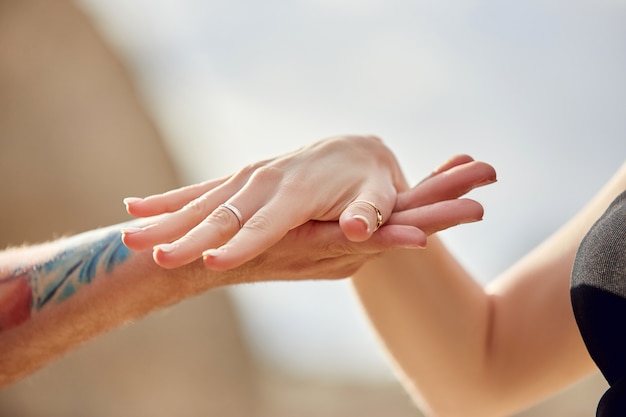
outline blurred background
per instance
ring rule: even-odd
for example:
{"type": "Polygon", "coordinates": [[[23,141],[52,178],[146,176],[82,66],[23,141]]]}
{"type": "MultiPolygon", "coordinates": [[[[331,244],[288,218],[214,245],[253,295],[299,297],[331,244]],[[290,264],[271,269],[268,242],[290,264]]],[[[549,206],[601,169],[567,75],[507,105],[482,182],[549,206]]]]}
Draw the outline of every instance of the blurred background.
{"type": "MultiPolygon", "coordinates": [[[[0,190],[0,232],[2,245],[39,241],[127,219],[120,200],[126,196],[142,196],[232,172],[244,164],[292,150],[317,139],[341,133],[371,133],[382,137],[396,154],[410,181],[416,182],[454,153],[468,153],[497,167],[499,183],[471,194],[486,206],[485,221],[445,231],[442,236],[480,283],[486,283],[558,228],[590,198],[626,158],[626,2],[622,0],[521,1],[469,0],[271,0],[260,2],[237,0],[86,0],[80,1],[0,0],[0,190]]],[[[0,392],[0,416],[344,416],[421,416],[399,384],[360,311],[347,280],[334,282],[266,283],[213,291],[99,338],[29,378],[0,392]]],[[[590,416],[606,385],[598,374],[518,416],[590,416]]]]}

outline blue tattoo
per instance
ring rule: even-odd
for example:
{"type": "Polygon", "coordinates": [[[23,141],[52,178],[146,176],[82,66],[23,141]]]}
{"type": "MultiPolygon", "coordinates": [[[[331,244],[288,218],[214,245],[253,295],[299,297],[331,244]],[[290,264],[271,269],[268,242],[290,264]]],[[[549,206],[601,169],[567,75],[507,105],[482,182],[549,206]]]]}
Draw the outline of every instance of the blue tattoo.
{"type": "Polygon", "coordinates": [[[89,242],[79,239],[74,247],[63,251],[47,262],[29,270],[28,274],[33,293],[31,311],[36,312],[52,301],[61,302],[75,294],[82,286],[90,284],[96,276],[99,269],[103,269],[107,273],[111,273],[116,266],[128,259],[131,252],[123,245],[119,231],[115,230],[106,234],[98,240],[89,242]]]}

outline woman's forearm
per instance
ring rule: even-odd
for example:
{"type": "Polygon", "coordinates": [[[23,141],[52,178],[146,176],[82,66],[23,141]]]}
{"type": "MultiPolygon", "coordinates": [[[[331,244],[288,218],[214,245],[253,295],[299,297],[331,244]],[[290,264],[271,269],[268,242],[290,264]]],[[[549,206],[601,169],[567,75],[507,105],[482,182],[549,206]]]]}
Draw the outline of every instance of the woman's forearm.
{"type": "Polygon", "coordinates": [[[395,364],[404,384],[423,411],[431,415],[434,406],[437,412],[445,411],[446,402],[466,403],[465,393],[471,396],[464,385],[482,377],[484,362],[484,343],[488,332],[489,300],[483,290],[456,261],[436,237],[431,237],[427,248],[423,250],[406,250],[390,252],[365,265],[353,278],[354,287],[370,320],[395,364]],[[444,386],[449,395],[441,396],[444,386]]]}
{"type": "Polygon", "coordinates": [[[569,271],[579,236],[572,240],[566,230],[558,233],[543,248],[524,258],[485,289],[470,277],[438,240],[430,239],[427,250],[386,254],[359,271],[354,280],[356,290],[371,321],[396,365],[406,387],[426,414],[439,417],[458,416],[506,416],[525,408],[589,374],[594,369],[577,330],[569,303],[569,271]]]}

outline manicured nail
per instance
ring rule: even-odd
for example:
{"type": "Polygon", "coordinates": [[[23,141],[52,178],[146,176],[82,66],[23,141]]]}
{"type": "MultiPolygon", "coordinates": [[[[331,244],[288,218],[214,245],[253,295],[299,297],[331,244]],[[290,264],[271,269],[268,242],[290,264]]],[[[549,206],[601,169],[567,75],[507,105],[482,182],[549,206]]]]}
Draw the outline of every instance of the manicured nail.
{"type": "Polygon", "coordinates": [[[218,256],[220,252],[218,249],[211,249],[207,250],[202,253],[203,258],[207,257],[211,257],[213,258],[218,256]]]}
{"type": "Polygon", "coordinates": [[[365,216],[361,215],[353,215],[352,218],[360,221],[364,223],[366,227],[368,234],[370,231],[370,225],[368,220],[365,216]]]}
{"type": "Polygon", "coordinates": [[[176,245],[168,243],[164,243],[166,244],[162,244],[156,245],[153,249],[155,250],[153,251],[157,251],[166,252],[164,253],[172,252],[176,247],[176,245]]]}
{"type": "Polygon", "coordinates": [[[128,197],[123,199],[123,203],[127,206],[129,205],[143,200],[142,198],[134,197],[128,197]]]}
{"type": "Polygon", "coordinates": [[[122,229],[121,228],[121,233],[124,234],[132,234],[140,232],[144,230],[144,229],[139,227],[135,227],[131,226],[132,227],[126,227],[122,229]]]}
{"type": "Polygon", "coordinates": [[[408,243],[403,245],[402,247],[405,249],[425,249],[427,246],[427,241],[423,242],[418,242],[420,243],[414,242],[408,243]]]}

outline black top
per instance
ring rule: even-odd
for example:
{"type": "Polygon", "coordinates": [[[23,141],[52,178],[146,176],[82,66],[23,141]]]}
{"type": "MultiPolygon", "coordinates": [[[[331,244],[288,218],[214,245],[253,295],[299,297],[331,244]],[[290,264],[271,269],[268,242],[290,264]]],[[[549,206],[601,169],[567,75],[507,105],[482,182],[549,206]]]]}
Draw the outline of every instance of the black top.
{"type": "Polygon", "coordinates": [[[626,190],[616,198],[606,211],[595,223],[581,242],[573,266],[571,281],[571,300],[576,320],[582,337],[591,356],[611,386],[600,401],[597,412],[598,417],[626,416],[626,190]]]}

